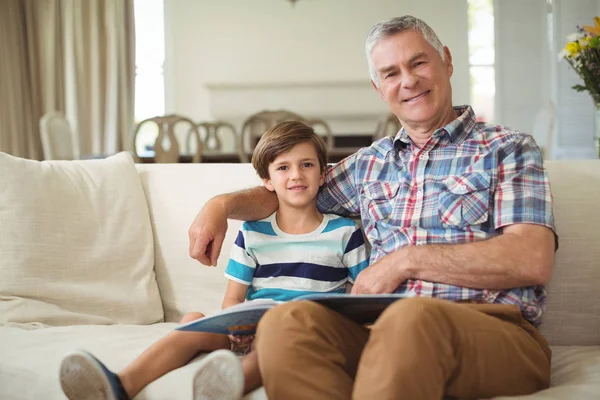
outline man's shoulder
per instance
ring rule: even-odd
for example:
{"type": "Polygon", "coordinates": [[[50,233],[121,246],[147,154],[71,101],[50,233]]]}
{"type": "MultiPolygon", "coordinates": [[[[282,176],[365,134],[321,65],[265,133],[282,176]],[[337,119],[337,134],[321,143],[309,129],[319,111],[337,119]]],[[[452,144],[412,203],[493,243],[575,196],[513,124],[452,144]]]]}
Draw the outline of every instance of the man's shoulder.
{"type": "Polygon", "coordinates": [[[535,140],[531,135],[507,126],[482,122],[477,122],[473,128],[467,140],[474,140],[481,143],[485,143],[491,147],[501,147],[528,143],[535,144],[535,140]]]}

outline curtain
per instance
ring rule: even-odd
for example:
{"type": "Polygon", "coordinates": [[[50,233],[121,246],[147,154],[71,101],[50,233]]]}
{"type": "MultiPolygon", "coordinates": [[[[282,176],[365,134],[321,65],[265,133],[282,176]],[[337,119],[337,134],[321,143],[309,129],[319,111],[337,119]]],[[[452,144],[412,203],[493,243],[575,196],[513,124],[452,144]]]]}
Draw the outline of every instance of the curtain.
{"type": "Polygon", "coordinates": [[[60,111],[65,114],[75,134],[81,155],[109,154],[130,149],[130,138],[134,117],[135,50],[134,33],[133,0],[1,0],[0,5],[0,106],[0,150],[22,157],[40,159],[39,119],[45,112],[60,111]]]}

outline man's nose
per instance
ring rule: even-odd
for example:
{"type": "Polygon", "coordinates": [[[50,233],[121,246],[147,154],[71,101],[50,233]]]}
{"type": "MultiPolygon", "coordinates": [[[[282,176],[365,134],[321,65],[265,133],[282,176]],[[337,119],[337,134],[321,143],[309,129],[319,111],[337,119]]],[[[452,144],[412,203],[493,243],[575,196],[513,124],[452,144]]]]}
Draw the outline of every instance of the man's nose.
{"type": "Polygon", "coordinates": [[[410,71],[408,71],[402,74],[402,81],[401,83],[403,88],[411,88],[415,87],[419,79],[418,76],[410,71]]]}

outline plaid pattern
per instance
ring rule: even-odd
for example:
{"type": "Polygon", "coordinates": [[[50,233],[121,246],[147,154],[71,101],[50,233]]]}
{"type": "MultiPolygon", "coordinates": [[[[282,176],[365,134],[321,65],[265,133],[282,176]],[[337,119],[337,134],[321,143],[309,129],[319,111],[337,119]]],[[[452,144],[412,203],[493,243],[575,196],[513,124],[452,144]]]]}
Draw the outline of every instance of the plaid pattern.
{"type": "MultiPolygon", "coordinates": [[[[486,239],[497,235],[503,226],[519,223],[539,224],[554,229],[551,193],[540,150],[531,136],[500,126],[476,122],[471,106],[454,107],[458,117],[445,127],[434,132],[429,141],[421,149],[413,145],[404,128],[393,138],[383,138],[343,160],[328,171],[325,184],[319,193],[318,205],[321,212],[332,212],[347,216],[361,216],[365,233],[372,246],[371,264],[387,254],[409,245],[438,244],[454,244],[486,239]]],[[[402,293],[459,301],[464,300],[518,305],[527,319],[535,325],[539,324],[545,302],[545,290],[543,286],[515,288],[501,291],[472,289],[418,280],[408,280],[396,290],[402,293]]]]}

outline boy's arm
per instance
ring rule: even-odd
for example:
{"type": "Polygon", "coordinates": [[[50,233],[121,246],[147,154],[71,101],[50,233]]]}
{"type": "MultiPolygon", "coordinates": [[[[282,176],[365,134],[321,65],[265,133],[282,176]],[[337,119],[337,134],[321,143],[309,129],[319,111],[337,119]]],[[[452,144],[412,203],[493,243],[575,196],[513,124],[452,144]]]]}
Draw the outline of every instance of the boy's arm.
{"type": "Polygon", "coordinates": [[[239,304],[245,301],[246,294],[249,286],[232,280],[229,280],[222,304],[222,309],[225,309],[237,304],[239,304]]]}
{"type": "Polygon", "coordinates": [[[343,263],[348,269],[349,281],[353,284],[356,278],[362,271],[368,267],[369,261],[369,254],[362,230],[355,222],[354,225],[354,229],[349,239],[344,252],[343,263]]]}

